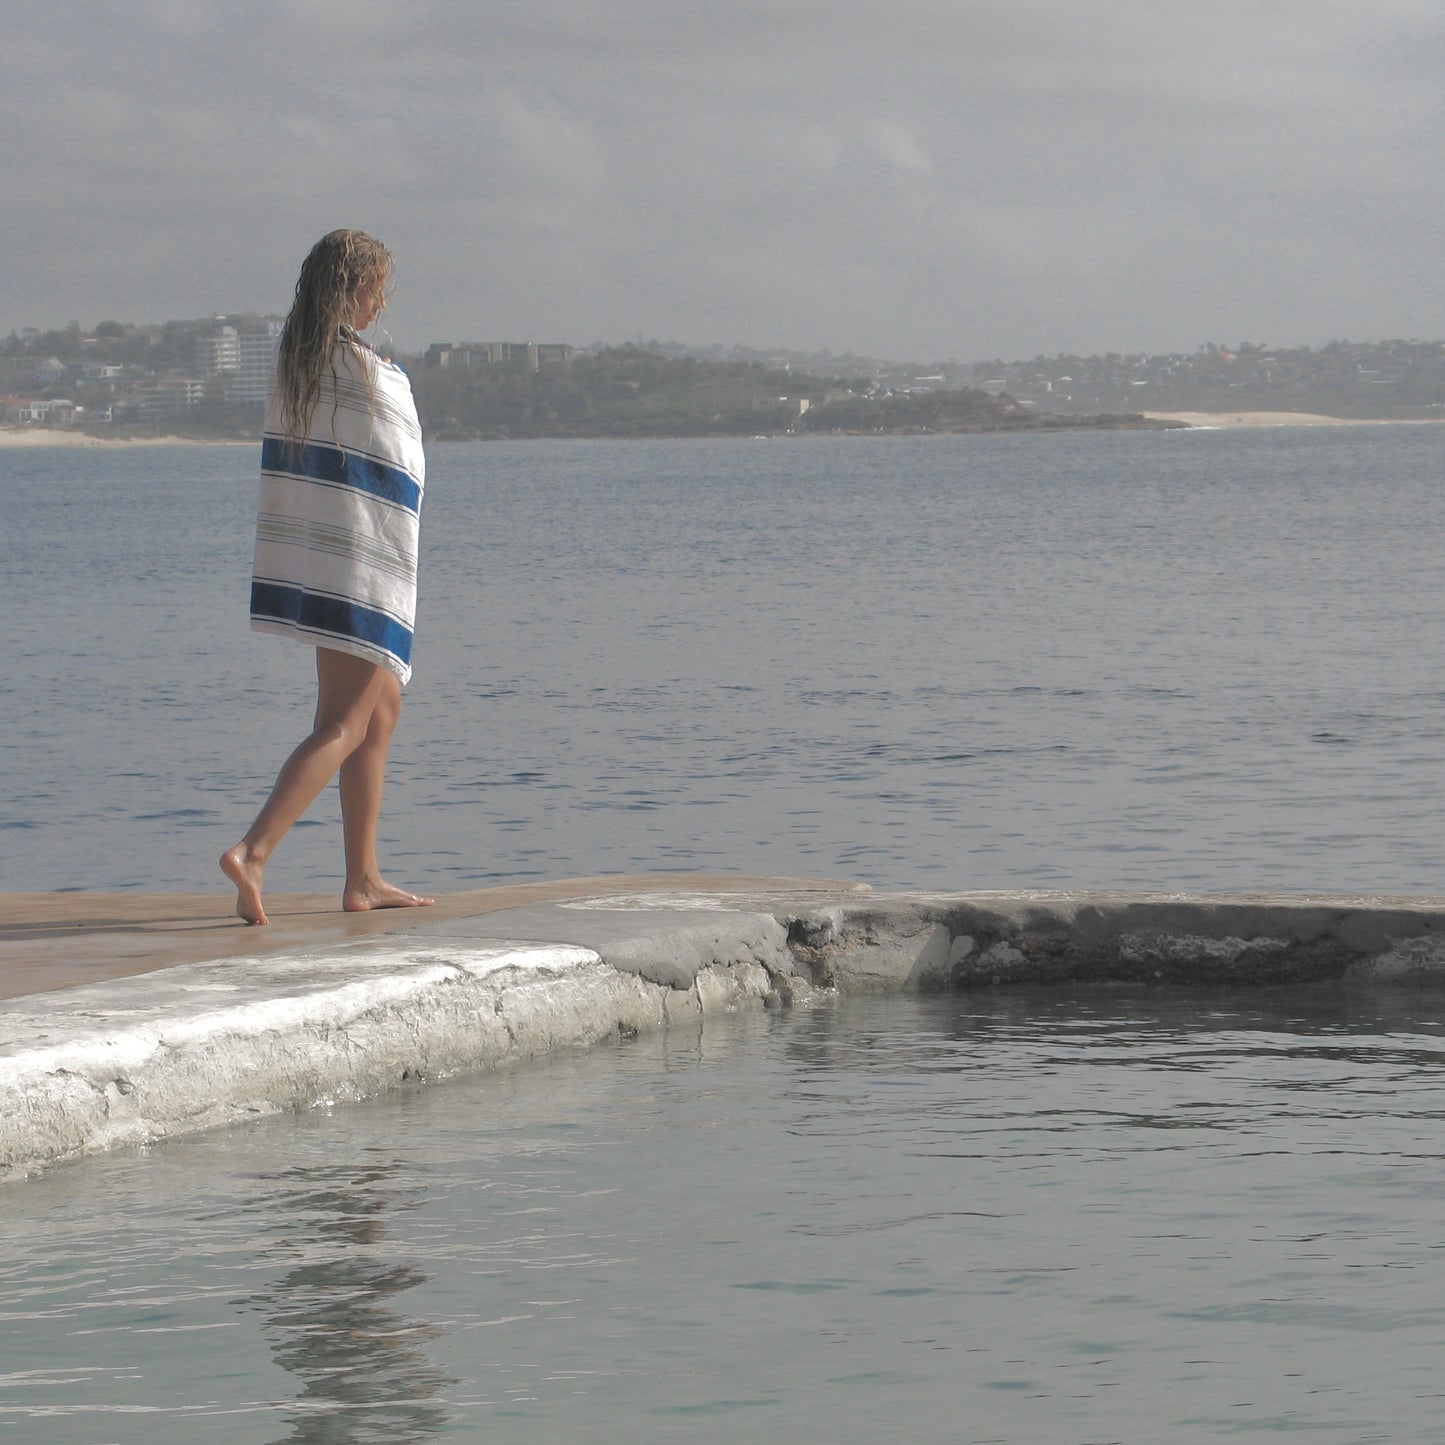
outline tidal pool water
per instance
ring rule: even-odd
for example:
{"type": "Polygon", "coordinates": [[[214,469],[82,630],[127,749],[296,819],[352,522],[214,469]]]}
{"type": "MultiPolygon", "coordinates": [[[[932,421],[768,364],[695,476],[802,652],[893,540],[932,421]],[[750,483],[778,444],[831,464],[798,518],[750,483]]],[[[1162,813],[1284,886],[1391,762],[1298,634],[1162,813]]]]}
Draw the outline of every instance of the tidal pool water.
{"type": "Polygon", "coordinates": [[[729,1439],[1088,1445],[1300,1435],[1327,1445],[1438,1440],[1442,1401],[1445,997],[1310,992],[1248,995],[1097,989],[845,1001],[801,1012],[735,1017],[594,1052],[84,1162],[0,1193],[0,1434],[27,1445],[235,1442],[712,1442],[729,1439]]]}

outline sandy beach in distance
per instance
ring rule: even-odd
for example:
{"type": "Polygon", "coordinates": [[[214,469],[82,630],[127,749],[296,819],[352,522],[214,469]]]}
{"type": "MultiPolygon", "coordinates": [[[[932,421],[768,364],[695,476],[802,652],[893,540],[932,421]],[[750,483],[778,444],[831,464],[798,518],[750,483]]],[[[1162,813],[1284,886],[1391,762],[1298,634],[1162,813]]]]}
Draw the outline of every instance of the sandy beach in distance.
{"type": "MultiPolygon", "coordinates": [[[[1445,418],[1341,418],[1311,413],[1251,411],[1213,413],[1186,411],[1170,412],[1146,411],[1141,414],[1152,420],[1179,421],[1198,428],[1226,428],[1292,426],[1371,426],[1439,423],[1445,418]]],[[[36,426],[0,426],[0,449],[40,447],[80,447],[85,448],[201,445],[258,446],[259,440],[165,436],[149,437],[101,437],[74,430],[36,426]]]]}
{"type": "Polygon", "coordinates": [[[235,445],[258,446],[259,441],[178,437],[174,436],[144,437],[99,437],[75,430],[34,426],[0,426],[0,449],[55,446],[64,447],[111,447],[171,445],[235,445]]]}
{"type": "Polygon", "coordinates": [[[1310,413],[1279,411],[1246,411],[1215,413],[1185,411],[1173,412],[1147,411],[1141,414],[1150,419],[1183,421],[1191,426],[1223,428],[1289,426],[1372,426],[1402,424],[1419,424],[1423,421],[1445,420],[1441,418],[1342,418],[1310,413]]]}

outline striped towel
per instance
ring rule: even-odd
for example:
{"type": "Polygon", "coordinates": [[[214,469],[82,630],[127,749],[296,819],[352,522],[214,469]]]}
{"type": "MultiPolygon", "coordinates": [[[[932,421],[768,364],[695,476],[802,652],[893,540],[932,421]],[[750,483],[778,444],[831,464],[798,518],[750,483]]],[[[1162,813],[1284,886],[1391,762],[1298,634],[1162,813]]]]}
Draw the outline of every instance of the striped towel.
{"type": "Polygon", "coordinates": [[[424,484],[424,460],[420,429],[408,379],[400,368],[340,343],[313,414],[307,438],[301,447],[285,442],[275,399],[266,417],[251,602],[251,627],[366,658],[390,669],[404,685],[409,679],[415,609],[419,514],[424,484]],[[369,408],[363,365],[371,372],[375,414],[369,408]]]}

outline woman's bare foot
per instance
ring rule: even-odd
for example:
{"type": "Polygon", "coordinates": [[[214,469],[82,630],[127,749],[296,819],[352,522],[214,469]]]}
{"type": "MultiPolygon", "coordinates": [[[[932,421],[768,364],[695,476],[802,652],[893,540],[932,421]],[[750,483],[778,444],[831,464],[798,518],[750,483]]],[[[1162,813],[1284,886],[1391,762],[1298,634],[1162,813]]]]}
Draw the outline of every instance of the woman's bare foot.
{"type": "Polygon", "coordinates": [[[263,864],[249,858],[245,843],[239,843],[221,855],[219,865],[222,872],[237,887],[236,913],[249,925],[263,925],[268,922],[261,899],[263,864]]]}
{"type": "Polygon", "coordinates": [[[368,911],[372,909],[430,906],[436,901],[432,898],[416,895],[389,884],[379,878],[352,885],[348,884],[343,892],[342,903],[344,911],[368,911]]]}

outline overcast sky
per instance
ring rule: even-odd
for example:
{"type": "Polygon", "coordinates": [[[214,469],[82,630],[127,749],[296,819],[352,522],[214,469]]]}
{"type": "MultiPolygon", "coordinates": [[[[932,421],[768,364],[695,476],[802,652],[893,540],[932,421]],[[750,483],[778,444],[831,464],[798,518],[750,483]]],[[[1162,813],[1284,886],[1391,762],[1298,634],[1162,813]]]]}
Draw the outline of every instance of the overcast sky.
{"type": "Polygon", "coordinates": [[[1445,5],[1436,0],[493,0],[5,0],[0,54],[0,330],[106,319],[163,320],[234,310],[285,311],[302,255],[323,231],[350,224],[376,233],[399,257],[398,288],[386,323],[405,348],[437,340],[668,340],[857,352],[913,360],[1193,349],[1205,341],[1314,346],[1338,338],[1445,337],[1445,5]]]}

